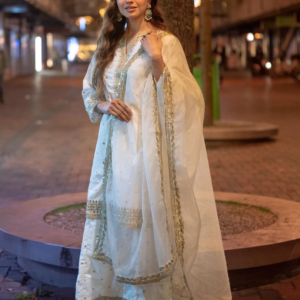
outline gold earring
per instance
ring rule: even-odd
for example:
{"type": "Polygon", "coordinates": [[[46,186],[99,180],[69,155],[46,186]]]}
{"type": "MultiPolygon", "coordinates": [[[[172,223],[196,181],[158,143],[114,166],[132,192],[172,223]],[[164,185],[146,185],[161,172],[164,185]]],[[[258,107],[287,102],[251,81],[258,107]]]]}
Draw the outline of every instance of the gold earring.
{"type": "Polygon", "coordinates": [[[117,20],[118,22],[122,22],[123,18],[122,14],[119,12],[117,14],[117,20]]]}
{"type": "Polygon", "coordinates": [[[151,4],[149,3],[147,8],[145,12],[145,19],[146,21],[150,21],[152,18],[153,13],[152,12],[151,8],[151,4]]]}

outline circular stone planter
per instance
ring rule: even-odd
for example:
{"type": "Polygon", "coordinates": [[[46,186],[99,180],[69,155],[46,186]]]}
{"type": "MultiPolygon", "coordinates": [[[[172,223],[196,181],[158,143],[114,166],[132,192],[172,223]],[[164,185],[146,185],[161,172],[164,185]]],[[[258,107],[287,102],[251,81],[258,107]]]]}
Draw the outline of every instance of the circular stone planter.
{"type": "MultiPolygon", "coordinates": [[[[86,192],[76,194],[66,194],[52,197],[35,199],[20,203],[16,203],[0,211],[0,232],[1,248],[18,256],[18,262],[22,268],[26,270],[30,276],[45,283],[60,287],[74,287],[77,279],[78,267],[82,236],[63,229],[54,228],[45,223],[44,216],[51,211],[59,207],[82,203],[86,203],[86,192]]],[[[300,209],[300,203],[274,198],[253,195],[215,192],[215,196],[218,201],[232,201],[267,208],[278,216],[277,222],[267,227],[251,232],[226,236],[223,241],[227,263],[229,270],[239,270],[270,265],[290,261],[300,257],[300,221],[298,217],[300,209]]]]}
{"type": "Polygon", "coordinates": [[[205,140],[210,141],[228,141],[230,140],[235,141],[256,140],[269,138],[278,135],[279,130],[278,126],[271,124],[267,123],[251,122],[243,121],[223,120],[218,121],[214,121],[214,126],[203,127],[204,135],[205,140]]]}

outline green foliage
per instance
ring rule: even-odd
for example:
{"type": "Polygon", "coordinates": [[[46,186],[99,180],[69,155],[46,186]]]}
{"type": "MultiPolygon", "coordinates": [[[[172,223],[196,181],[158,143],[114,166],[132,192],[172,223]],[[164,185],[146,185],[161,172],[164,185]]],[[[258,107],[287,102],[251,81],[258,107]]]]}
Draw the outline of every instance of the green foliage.
{"type": "Polygon", "coordinates": [[[241,203],[230,201],[217,201],[219,200],[215,201],[220,204],[230,205],[237,206],[252,207],[264,212],[272,213],[268,208],[256,206],[251,205],[247,204],[241,203]]]}
{"type": "Polygon", "coordinates": [[[16,299],[25,300],[37,300],[41,298],[39,297],[47,297],[52,296],[50,295],[54,293],[53,292],[45,290],[44,291],[42,287],[40,288],[35,288],[36,292],[23,292],[19,294],[16,295],[16,299]]]}
{"type": "Polygon", "coordinates": [[[54,210],[50,212],[53,213],[58,213],[65,212],[71,209],[78,209],[85,208],[85,205],[87,204],[82,203],[80,204],[71,205],[57,208],[54,210]]]}

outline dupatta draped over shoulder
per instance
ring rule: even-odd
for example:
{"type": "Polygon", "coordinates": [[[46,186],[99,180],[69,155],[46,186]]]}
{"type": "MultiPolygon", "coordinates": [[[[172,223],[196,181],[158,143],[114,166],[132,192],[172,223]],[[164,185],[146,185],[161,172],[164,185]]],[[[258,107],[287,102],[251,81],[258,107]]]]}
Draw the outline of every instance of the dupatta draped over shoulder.
{"type": "Polygon", "coordinates": [[[203,133],[203,122],[205,105],[201,91],[189,68],[180,42],[173,34],[158,30],[157,35],[161,35],[163,44],[162,54],[165,66],[162,76],[157,82],[152,74],[150,59],[140,43],[141,35],[136,38],[127,55],[125,38],[121,39],[112,62],[104,72],[104,94],[107,101],[118,98],[125,102],[133,112],[132,120],[128,123],[119,120],[111,115],[97,113],[93,110],[100,101],[92,85],[92,76],[95,63],[94,55],[84,79],[82,93],[86,110],[92,123],[96,123],[101,120],[88,191],[86,222],[83,237],[76,288],[76,300],[124,299],[129,300],[174,300],[179,299],[210,300],[231,299],[227,270],[203,133]]]}

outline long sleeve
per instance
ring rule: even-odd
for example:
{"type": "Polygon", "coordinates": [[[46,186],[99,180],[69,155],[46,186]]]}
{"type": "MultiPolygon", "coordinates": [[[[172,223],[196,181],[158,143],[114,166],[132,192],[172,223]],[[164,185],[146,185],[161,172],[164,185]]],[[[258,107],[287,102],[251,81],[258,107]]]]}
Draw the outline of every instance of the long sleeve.
{"type": "Polygon", "coordinates": [[[99,113],[95,111],[95,108],[100,101],[99,97],[96,92],[96,91],[93,86],[92,81],[94,68],[96,63],[96,52],[95,52],[92,59],[90,63],[86,74],[83,81],[83,86],[82,95],[85,107],[86,110],[92,123],[96,123],[101,119],[103,114],[99,113]]]}

